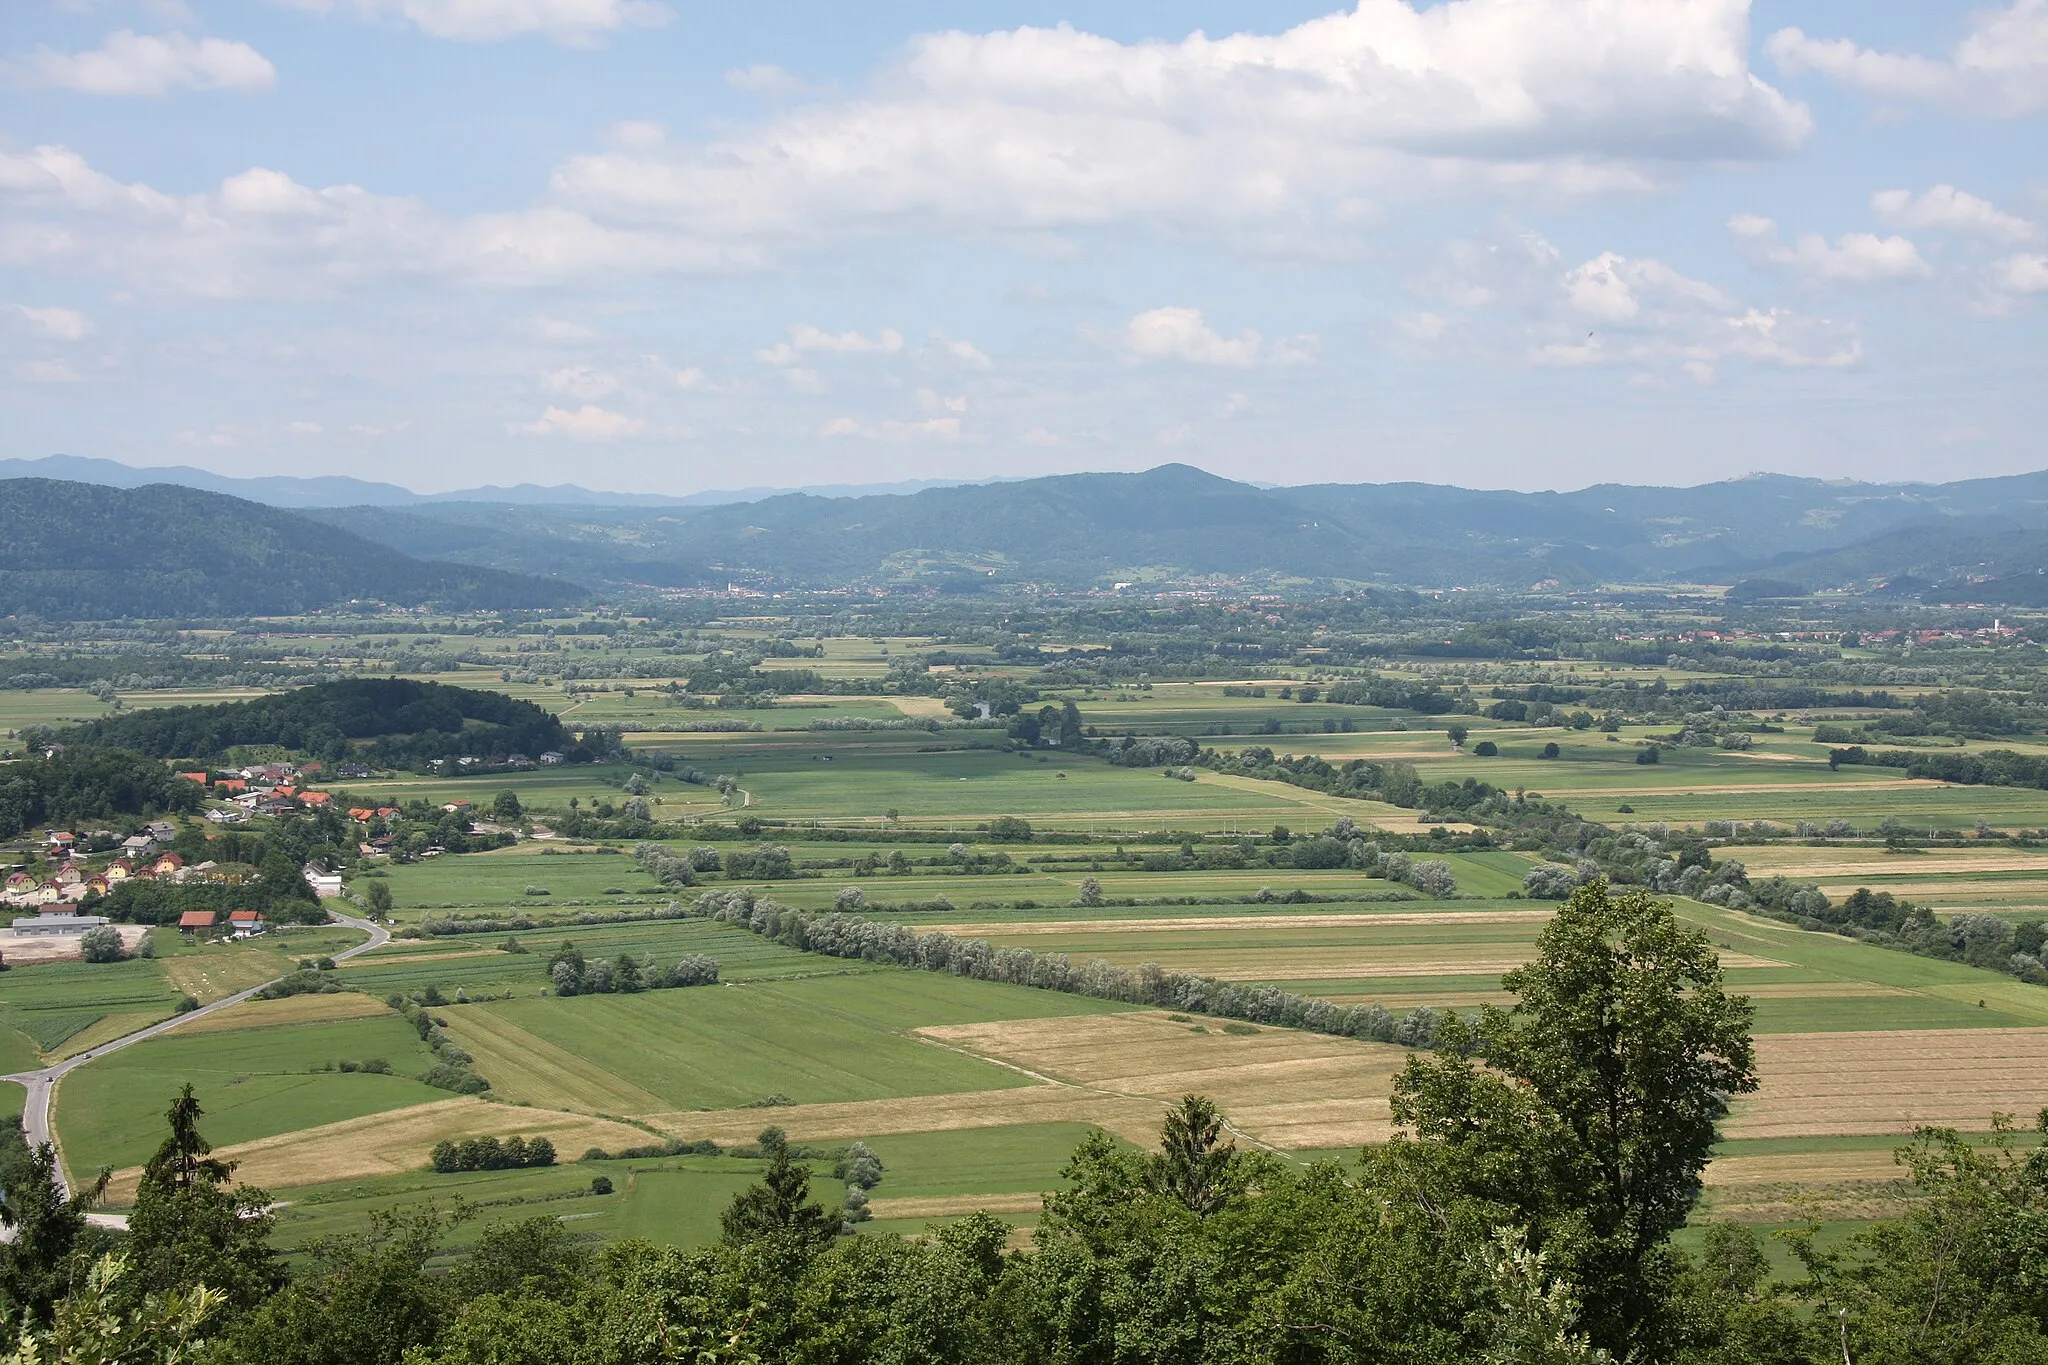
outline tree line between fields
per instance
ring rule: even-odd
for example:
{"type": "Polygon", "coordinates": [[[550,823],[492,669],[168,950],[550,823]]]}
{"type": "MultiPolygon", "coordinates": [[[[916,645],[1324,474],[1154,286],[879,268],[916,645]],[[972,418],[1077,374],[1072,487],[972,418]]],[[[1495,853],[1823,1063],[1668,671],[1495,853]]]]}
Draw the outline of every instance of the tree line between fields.
{"type": "MultiPolygon", "coordinates": [[[[1051,1361],[1181,1365],[1617,1365],[2020,1365],[2048,1358],[2048,1149],[1924,1129],[1900,1153],[1918,1191],[1907,1212],[1824,1247],[1811,1227],[1785,1235],[1795,1269],[1775,1279],[1763,1243],[1744,1225],[1711,1224],[1697,1253],[1671,1240],[1691,1216],[1727,1101],[1757,1088],[1748,1001],[1726,994],[1710,942],[1644,893],[1577,889],[1504,985],[1516,1003],[1442,1026],[1435,1053],[1412,1055],[1392,1088],[1397,1135],[1349,1162],[1300,1166],[1236,1141],[1217,1106],[1192,1094],[1167,1112],[1156,1148],[1136,1149],[1098,1131],[1077,1148],[1024,1248],[1001,1220],[979,1213],[916,1237],[856,1231],[873,1169],[835,1168],[846,1195],[819,1198],[806,1157],[772,1129],[762,1135],[762,1179],[731,1200],[716,1244],[692,1250],[635,1240],[597,1247],[551,1216],[490,1228],[451,1248],[463,1211],[387,1209],[289,1265],[270,1243],[277,1215],[266,1192],[241,1185],[200,1134],[201,1107],[189,1088],[169,1108],[167,1137],[145,1166],[126,1231],[87,1223],[106,1178],[64,1194],[49,1146],[0,1145],[10,1239],[0,1251],[7,1365],[648,1365],[664,1362],[982,1365],[1051,1361]]],[[[624,1199],[600,1173],[586,1198],[624,1199]]]]}

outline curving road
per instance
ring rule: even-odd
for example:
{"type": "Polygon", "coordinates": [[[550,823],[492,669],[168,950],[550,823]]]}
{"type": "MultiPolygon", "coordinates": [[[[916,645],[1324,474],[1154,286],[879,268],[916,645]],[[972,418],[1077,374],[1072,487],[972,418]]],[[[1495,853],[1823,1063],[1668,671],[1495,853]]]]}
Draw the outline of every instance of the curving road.
{"type": "MultiPolygon", "coordinates": [[[[133,1032],[43,1069],[0,1076],[0,1080],[23,1084],[27,1093],[22,1118],[23,1132],[29,1145],[55,1141],[50,1126],[50,1110],[55,1084],[71,1071],[99,1057],[169,1031],[188,1022],[246,1001],[279,978],[274,979],[133,1032]]],[[[332,955],[337,963],[381,946],[391,940],[389,931],[366,920],[330,912],[336,921],[369,934],[366,942],[332,955]]],[[[63,1182],[61,1163],[57,1179],[63,1182]]]]}

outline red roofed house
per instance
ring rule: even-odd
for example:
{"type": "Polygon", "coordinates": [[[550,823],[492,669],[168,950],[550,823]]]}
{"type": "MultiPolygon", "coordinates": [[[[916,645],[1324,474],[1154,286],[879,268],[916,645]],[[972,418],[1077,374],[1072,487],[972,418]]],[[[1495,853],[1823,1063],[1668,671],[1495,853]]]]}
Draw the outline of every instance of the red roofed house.
{"type": "Polygon", "coordinates": [[[181,772],[178,776],[205,786],[208,782],[208,773],[202,771],[198,772],[181,772]]]}
{"type": "Polygon", "coordinates": [[[24,891],[34,888],[37,884],[36,880],[30,873],[19,871],[8,874],[5,880],[4,889],[8,891],[24,891]]]}
{"type": "Polygon", "coordinates": [[[214,785],[222,790],[230,792],[242,792],[247,790],[248,784],[244,778],[225,778],[214,785]]]}
{"type": "Polygon", "coordinates": [[[229,919],[231,929],[235,937],[243,938],[262,933],[265,926],[263,917],[260,912],[252,910],[236,910],[230,912],[229,919]]]}
{"type": "Polygon", "coordinates": [[[304,805],[317,807],[328,805],[331,801],[331,793],[317,791],[311,791],[301,794],[299,799],[304,805]]]}
{"type": "Polygon", "coordinates": [[[68,849],[76,843],[76,836],[67,832],[53,832],[48,837],[47,841],[50,845],[63,849],[68,849]]]}
{"type": "Polygon", "coordinates": [[[50,879],[60,886],[68,886],[80,884],[85,880],[86,876],[85,872],[75,864],[66,863],[50,879]]]}
{"type": "Polygon", "coordinates": [[[178,925],[181,932],[189,937],[203,931],[212,931],[216,922],[216,913],[211,911],[194,910],[185,912],[181,915],[178,925]]]}
{"type": "Polygon", "coordinates": [[[130,878],[133,874],[133,866],[125,859],[116,859],[108,865],[104,874],[109,882],[117,884],[130,878]]]}
{"type": "Polygon", "coordinates": [[[351,819],[360,823],[367,823],[376,816],[376,810],[368,808],[350,808],[347,813],[351,819]]]}
{"type": "Polygon", "coordinates": [[[151,862],[149,868],[151,875],[157,877],[168,876],[183,867],[183,858],[175,853],[166,853],[151,862]]]}

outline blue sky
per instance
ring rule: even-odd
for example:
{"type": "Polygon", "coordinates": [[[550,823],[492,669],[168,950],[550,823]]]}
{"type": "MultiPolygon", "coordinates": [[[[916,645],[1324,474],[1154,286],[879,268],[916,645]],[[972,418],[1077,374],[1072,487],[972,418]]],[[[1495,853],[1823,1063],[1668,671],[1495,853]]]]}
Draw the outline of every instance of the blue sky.
{"type": "Polygon", "coordinates": [[[348,473],[428,490],[524,481],[657,491],[1143,468],[1171,459],[1262,482],[1421,480],[1520,489],[1706,481],[1758,470],[1887,480],[1967,478],[2048,467],[2048,0],[1994,6],[1718,0],[1369,0],[1350,11],[1312,4],[696,4],[656,0],[8,0],[0,30],[0,457],[68,453],[237,473],[348,473]]]}

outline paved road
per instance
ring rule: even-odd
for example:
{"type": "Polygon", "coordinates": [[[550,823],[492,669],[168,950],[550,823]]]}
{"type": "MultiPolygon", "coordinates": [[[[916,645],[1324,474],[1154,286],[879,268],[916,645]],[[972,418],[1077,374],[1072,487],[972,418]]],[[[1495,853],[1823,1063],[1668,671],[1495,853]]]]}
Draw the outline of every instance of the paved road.
{"type": "MultiPolygon", "coordinates": [[[[22,1083],[27,1092],[22,1121],[25,1138],[32,1145],[53,1141],[50,1125],[50,1107],[55,1083],[73,1070],[107,1054],[161,1034],[194,1020],[243,1002],[274,982],[265,982],[189,1012],[175,1016],[106,1043],[44,1069],[0,1076],[0,1080],[22,1083]]],[[[369,921],[331,912],[340,923],[367,933],[368,941],[332,956],[338,962],[383,945],[391,939],[389,931],[369,921]]]]}

